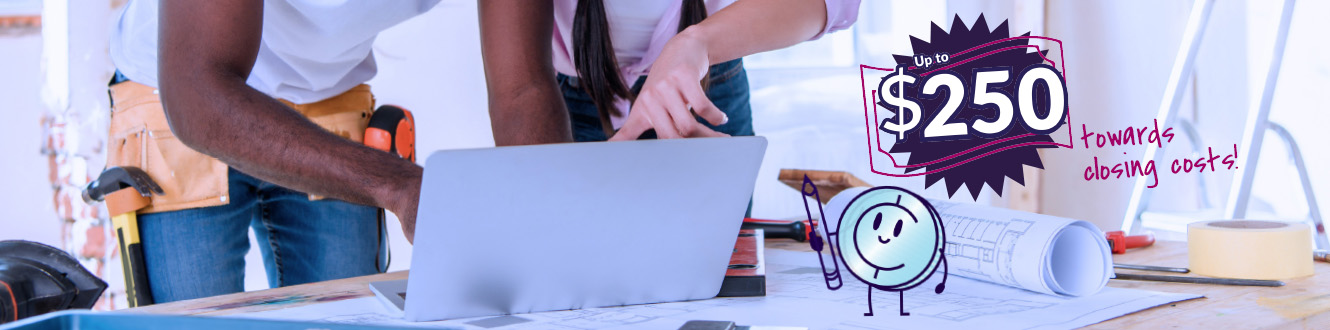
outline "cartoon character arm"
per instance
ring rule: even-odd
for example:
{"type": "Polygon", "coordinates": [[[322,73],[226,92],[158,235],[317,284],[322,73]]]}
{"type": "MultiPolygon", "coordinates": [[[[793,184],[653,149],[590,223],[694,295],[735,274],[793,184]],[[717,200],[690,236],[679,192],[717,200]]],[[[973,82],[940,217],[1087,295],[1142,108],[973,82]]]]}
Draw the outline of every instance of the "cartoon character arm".
{"type": "Polygon", "coordinates": [[[938,251],[940,256],[944,274],[941,283],[938,284],[935,289],[935,293],[940,294],[945,290],[945,285],[948,278],[949,268],[947,259],[947,255],[945,253],[945,241],[942,248],[941,246],[938,251]]]}

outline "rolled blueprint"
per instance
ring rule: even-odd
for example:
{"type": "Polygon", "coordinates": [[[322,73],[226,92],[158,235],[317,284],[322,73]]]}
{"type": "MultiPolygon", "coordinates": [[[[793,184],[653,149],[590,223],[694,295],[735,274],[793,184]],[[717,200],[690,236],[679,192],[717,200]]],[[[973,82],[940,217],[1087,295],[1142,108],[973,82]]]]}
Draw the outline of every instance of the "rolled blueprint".
{"type": "MultiPolygon", "coordinates": [[[[943,219],[946,241],[944,252],[949,263],[950,275],[959,276],[1053,295],[1072,296],[1085,296],[1099,292],[1106,284],[1112,273],[1110,249],[1102,231],[1089,222],[971,203],[960,203],[935,199],[928,199],[943,219]]],[[[868,188],[859,187],[848,189],[838,194],[827,203],[826,217],[838,220],[852,199],[868,188]]]]}

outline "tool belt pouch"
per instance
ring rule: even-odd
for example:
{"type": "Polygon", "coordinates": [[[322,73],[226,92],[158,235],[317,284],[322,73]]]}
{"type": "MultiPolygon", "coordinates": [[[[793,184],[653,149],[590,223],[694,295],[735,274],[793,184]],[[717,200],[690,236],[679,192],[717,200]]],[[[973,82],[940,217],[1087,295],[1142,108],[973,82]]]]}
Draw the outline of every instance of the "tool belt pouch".
{"type": "MultiPolygon", "coordinates": [[[[177,139],[169,127],[156,89],[130,80],[111,86],[112,112],[108,143],[107,166],[132,166],[144,170],[164,191],[164,195],[152,196],[152,204],[138,212],[142,213],[156,213],[229,204],[228,166],[220,161],[189,148],[177,139]]],[[[283,102],[310,118],[314,123],[340,136],[360,143],[374,102],[367,85],[360,85],[345,93],[321,102],[299,105],[283,102]]]]}
{"type": "MultiPolygon", "coordinates": [[[[280,101],[303,115],[312,122],[333,134],[359,144],[363,143],[365,131],[369,124],[370,118],[374,110],[375,101],[369,85],[361,84],[341,94],[318,102],[303,104],[297,104],[284,100],[280,101]]],[[[322,200],[323,196],[309,194],[309,200],[322,200]]]]}

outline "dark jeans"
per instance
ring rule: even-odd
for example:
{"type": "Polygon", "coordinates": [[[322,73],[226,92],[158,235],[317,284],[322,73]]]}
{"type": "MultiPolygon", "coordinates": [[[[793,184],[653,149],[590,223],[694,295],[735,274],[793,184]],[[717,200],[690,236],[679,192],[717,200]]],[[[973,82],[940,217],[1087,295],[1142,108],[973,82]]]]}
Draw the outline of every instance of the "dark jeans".
{"type": "Polygon", "coordinates": [[[287,189],[231,169],[228,174],[230,204],[225,205],[139,215],[139,227],[152,294],[156,304],[244,291],[245,255],[249,249],[248,228],[253,228],[260,247],[270,286],[277,287],[374,274],[382,267],[386,231],[381,227],[378,208],[329,199],[310,201],[307,194],[287,189]]]}
{"type": "MultiPolygon", "coordinates": [[[[710,66],[710,85],[707,91],[707,97],[723,112],[729,117],[729,121],[723,125],[717,126],[701,121],[706,126],[717,131],[735,136],[754,136],[752,124],[748,78],[741,58],[710,66]]],[[[608,139],[602,128],[599,115],[591,99],[581,88],[579,78],[558,74],[557,80],[562,91],[565,102],[570,114],[574,138],[575,142],[604,141],[608,139]]],[[[646,79],[644,75],[633,84],[632,90],[639,90],[646,79]]],[[[648,131],[642,138],[655,138],[654,131],[648,131]]]]}

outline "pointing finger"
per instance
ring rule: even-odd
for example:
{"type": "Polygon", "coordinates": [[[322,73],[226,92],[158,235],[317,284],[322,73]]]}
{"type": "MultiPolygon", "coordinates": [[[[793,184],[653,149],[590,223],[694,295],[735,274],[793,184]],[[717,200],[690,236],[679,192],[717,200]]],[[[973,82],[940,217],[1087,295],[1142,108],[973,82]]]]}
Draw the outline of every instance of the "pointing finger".
{"type": "Polygon", "coordinates": [[[634,108],[642,108],[640,109],[634,109],[631,111],[643,111],[655,130],[658,137],[664,139],[682,138],[682,136],[676,129],[672,123],[672,119],[666,110],[660,109],[656,103],[656,98],[649,95],[647,99],[639,99],[635,104],[634,108]]]}
{"type": "Polygon", "coordinates": [[[624,125],[613,136],[608,139],[610,141],[626,141],[635,140],[641,136],[646,130],[651,128],[649,123],[645,118],[644,114],[639,114],[635,115],[631,113],[624,125]]]}

